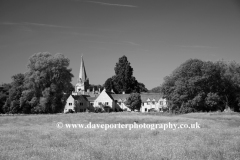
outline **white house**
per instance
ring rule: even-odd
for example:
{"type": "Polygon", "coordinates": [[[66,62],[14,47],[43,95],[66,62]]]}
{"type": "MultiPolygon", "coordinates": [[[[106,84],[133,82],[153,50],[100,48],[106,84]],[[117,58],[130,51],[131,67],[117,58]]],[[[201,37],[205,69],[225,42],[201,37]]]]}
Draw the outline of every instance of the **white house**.
{"type": "Polygon", "coordinates": [[[90,104],[86,96],[84,95],[70,95],[67,100],[64,110],[64,113],[72,111],[77,112],[84,112],[88,109],[90,109],[90,104]]]}
{"type": "MultiPolygon", "coordinates": [[[[130,111],[130,110],[125,104],[125,103],[130,95],[131,94],[116,94],[112,92],[106,92],[105,88],[100,94],[100,90],[96,95],[96,93],[93,89],[93,92],[90,92],[89,87],[89,80],[87,76],[82,56],[81,58],[80,72],[79,74],[78,81],[75,87],[75,91],[68,98],[64,109],[64,113],[68,112],[70,110],[77,112],[93,111],[98,107],[103,109],[106,111],[130,111]]],[[[146,112],[153,111],[162,112],[163,108],[167,107],[167,103],[166,99],[163,99],[161,94],[157,93],[141,93],[141,98],[142,102],[140,110],[142,112],[146,112]]]]}
{"type": "Polygon", "coordinates": [[[142,112],[150,112],[148,111],[154,110],[158,112],[163,112],[163,109],[167,107],[167,100],[162,98],[162,95],[158,93],[142,93],[141,96],[142,104],[140,110],[142,112]]]}

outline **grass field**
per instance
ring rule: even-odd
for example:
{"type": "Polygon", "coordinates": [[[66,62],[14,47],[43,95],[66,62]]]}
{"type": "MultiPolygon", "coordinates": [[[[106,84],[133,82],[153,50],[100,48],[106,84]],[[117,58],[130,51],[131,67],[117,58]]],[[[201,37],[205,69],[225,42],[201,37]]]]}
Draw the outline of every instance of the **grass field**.
{"type": "Polygon", "coordinates": [[[217,160],[226,159],[240,159],[240,114],[236,113],[196,113],[181,115],[169,115],[159,114],[155,115],[136,113],[77,113],[74,114],[38,115],[0,116],[0,160],[10,159],[15,160],[37,159],[56,160],[121,160],[143,160],[180,159],[184,160],[191,159],[213,159],[217,160]],[[161,129],[152,130],[148,129],[110,129],[106,131],[103,129],[69,129],[65,128],[59,129],[56,126],[57,122],[68,123],[76,123],[87,124],[90,122],[93,124],[115,124],[119,123],[124,124],[132,124],[136,120],[138,124],[149,123],[166,123],[189,124],[199,122],[201,129],[179,129],[175,130],[169,129],[165,130],[161,129]]]}

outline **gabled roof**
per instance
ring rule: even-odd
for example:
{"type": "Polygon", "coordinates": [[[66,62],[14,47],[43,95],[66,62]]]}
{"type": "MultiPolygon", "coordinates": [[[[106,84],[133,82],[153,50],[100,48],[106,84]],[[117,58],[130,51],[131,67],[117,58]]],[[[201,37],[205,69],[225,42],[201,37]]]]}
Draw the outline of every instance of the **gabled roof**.
{"type": "Polygon", "coordinates": [[[147,102],[148,98],[151,102],[154,98],[156,102],[157,101],[161,98],[162,98],[162,94],[156,93],[141,93],[141,98],[142,102],[147,102]]]}
{"type": "Polygon", "coordinates": [[[75,99],[73,100],[77,100],[84,101],[82,100],[87,101],[88,101],[87,96],[83,95],[73,95],[71,96],[75,99]]]}

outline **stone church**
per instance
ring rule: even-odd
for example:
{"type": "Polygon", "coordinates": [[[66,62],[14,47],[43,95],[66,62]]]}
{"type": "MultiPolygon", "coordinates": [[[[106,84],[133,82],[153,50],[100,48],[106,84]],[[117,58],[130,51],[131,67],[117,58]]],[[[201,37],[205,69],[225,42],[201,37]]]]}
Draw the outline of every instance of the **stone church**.
{"type": "MultiPolygon", "coordinates": [[[[75,89],[72,93],[68,98],[66,104],[64,108],[64,113],[66,113],[71,111],[76,112],[84,112],[88,111],[92,112],[96,110],[96,108],[100,108],[106,111],[130,111],[130,109],[125,105],[125,101],[126,101],[130,94],[116,94],[112,92],[108,92],[104,89],[103,91],[100,91],[100,89],[95,91],[94,88],[90,91],[89,82],[89,80],[87,76],[85,67],[83,59],[83,56],[81,56],[80,70],[78,80],[76,86],[75,84],[75,89]]],[[[153,110],[157,112],[162,112],[164,108],[167,108],[167,103],[166,99],[163,99],[161,94],[157,93],[141,93],[141,97],[142,103],[140,110],[140,112],[148,112],[153,110]]]]}

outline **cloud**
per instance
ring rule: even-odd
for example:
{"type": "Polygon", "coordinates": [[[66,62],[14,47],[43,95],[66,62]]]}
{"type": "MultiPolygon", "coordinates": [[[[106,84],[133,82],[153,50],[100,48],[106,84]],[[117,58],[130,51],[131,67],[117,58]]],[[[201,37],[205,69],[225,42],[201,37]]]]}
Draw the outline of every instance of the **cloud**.
{"type": "Polygon", "coordinates": [[[75,28],[73,27],[66,26],[54,25],[49,24],[35,23],[23,22],[23,24],[30,25],[39,26],[48,27],[61,28],[75,28]]]}
{"type": "Polygon", "coordinates": [[[0,25],[19,25],[19,23],[6,22],[0,22],[0,25]]]}
{"type": "Polygon", "coordinates": [[[56,25],[48,24],[36,23],[24,22],[20,23],[8,22],[0,22],[0,25],[24,25],[39,26],[45,27],[60,28],[72,28],[74,27],[64,26],[56,25]]]}
{"type": "Polygon", "coordinates": [[[218,48],[216,47],[208,46],[198,45],[177,45],[178,47],[187,48],[202,48],[207,49],[218,48]]]}
{"type": "Polygon", "coordinates": [[[85,2],[98,4],[103,5],[113,6],[122,7],[128,7],[135,8],[138,6],[130,5],[121,4],[117,4],[113,3],[115,4],[111,3],[100,2],[94,1],[83,1],[85,2]]]}
{"type": "Polygon", "coordinates": [[[128,41],[123,41],[131,45],[138,46],[139,46],[141,45],[134,42],[128,41]]]}

